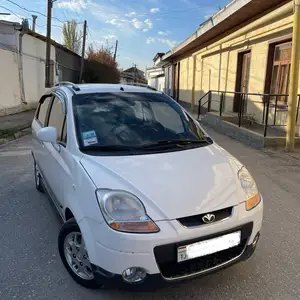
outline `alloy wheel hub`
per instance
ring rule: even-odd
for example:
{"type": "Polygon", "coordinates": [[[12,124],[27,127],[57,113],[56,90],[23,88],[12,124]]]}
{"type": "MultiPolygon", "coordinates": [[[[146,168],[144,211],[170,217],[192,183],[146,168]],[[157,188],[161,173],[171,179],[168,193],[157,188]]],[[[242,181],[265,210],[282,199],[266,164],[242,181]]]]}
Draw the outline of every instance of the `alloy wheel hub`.
{"type": "Polygon", "coordinates": [[[69,266],[76,275],[85,280],[92,280],[94,277],[91,267],[86,248],[84,241],[80,232],[71,232],[66,236],[64,244],[64,253],[69,266]]]}

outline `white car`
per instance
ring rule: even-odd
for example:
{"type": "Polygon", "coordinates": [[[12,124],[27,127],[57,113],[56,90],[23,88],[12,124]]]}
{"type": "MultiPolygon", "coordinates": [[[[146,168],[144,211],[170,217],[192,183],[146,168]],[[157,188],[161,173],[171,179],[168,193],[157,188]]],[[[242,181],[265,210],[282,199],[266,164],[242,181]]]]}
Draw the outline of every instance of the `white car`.
{"type": "Polygon", "coordinates": [[[33,142],[32,152],[34,161],[36,188],[49,194],[64,221],[58,240],[59,253],[66,269],[79,284],[92,289],[101,286],[142,287],[155,284],[155,287],[205,274],[247,259],[253,254],[259,239],[263,215],[263,200],[253,179],[245,167],[212,140],[193,117],[169,96],[146,87],[117,84],[75,84],[64,82],[50,89],[41,98],[32,124],[33,142]]]}

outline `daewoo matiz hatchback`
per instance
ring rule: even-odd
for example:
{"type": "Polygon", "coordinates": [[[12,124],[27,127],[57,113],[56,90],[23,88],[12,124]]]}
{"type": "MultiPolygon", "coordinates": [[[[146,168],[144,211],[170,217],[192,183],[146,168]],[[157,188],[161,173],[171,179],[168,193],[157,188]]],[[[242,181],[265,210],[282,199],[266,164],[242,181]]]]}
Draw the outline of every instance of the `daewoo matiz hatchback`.
{"type": "Polygon", "coordinates": [[[64,221],[58,237],[59,253],[66,269],[77,282],[85,287],[94,288],[104,285],[132,286],[136,287],[156,283],[170,283],[208,273],[249,258],[255,250],[261,230],[263,213],[263,200],[252,177],[244,166],[210,138],[195,119],[183,108],[168,96],[147,87],[120,85],[60,83],[46,92],[41,98],[32,126],[34,144],[32,151],[34,162],[36,188],[40,191],[47,191],[64,221]]]}

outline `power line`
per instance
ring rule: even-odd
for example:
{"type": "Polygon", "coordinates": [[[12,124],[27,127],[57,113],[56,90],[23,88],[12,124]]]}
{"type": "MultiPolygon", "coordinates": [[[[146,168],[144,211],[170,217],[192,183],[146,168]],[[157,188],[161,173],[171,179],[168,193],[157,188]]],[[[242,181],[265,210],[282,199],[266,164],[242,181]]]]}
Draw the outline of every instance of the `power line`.
{"type": "MultiPolygon", "coordinates": [[[[38,14],[42,16],[47,18],[47,15],[44,14],[40,12],[34,10],[30,10],[18,4],[11,0],[4,0],[7,1],[15,5],[21,9],[28,12],[38,14]]],[[[64,23],[67,21],[63,21],[56,17],[52,17],[52,19],[54,19],[62,23],[64,23]]]]}
{"type": "MultiPolygon", "coordinates": [[[[87,27],[87,34],[90,45],[91,45],[97,49],[98,47],[99,49],[99,43],[97,46],[97,42],[96,44],[95,40],[92,35],[89,29],[89,27],[87,27]]],[[[100,41],[102,42],[100,43],[104,45],[105,41],[102,41],[104,42],[100,41]]],[[[109,41],[107,40],[106,40],[107,43],[109,41]]],[[[109,46],[112,47],[112,45],[109,46]]]]}
{"type": "MultiPolygon", "coordinates": [[[[201,7],[194,7],[196,8],[192,8],[177,10],[165,10],[157,12],[151,16],[155,17],[156,16],[160,16],[169,15],[170,13],[174,14],[179,13],[190,13],[204,11],[205,9],[201,7]]],[[[99,9],[101,11],[108,13],[113,14],[117,16],[124,16],[124,13],[119,13],[119,12],[103,10],[99,9]]],[[[113,6],[120,8],[124,11],[124,7],[115,3],[110,0],[109,1],[109,3],[113,6]]],[[[143,10],[141,13],[142,14],[147,14],[149,15],[150,10],[143,10]]],[[[129,13],[133,11],[134,11],[134,9],[130,10],[126,9],[125,13],[129,13]]],[[[83,10],[83,8],[81,4],[80,4],[79,0],[76,0],[76,3],[77,1],[83,10]]],[[[134,17],[138,17],[138,16],[140,13],[136,13],[136,15],[131,16],[134,17]]],[[[139,3],[134,1],[130,1],[136,4],[141,4],[139,3]]]]}
{"type": "MultiPolygon", "coordinates": [[[[18,14],[11,10],[1,5],[0,6],[0,7],[8,11],[13,15],[20,19],[21,20],[25,19],[32,20],[34,19],[31,17],[27,17],[25,18],[24,16],[24,18],[18,15],[18,14]]],[[[52,25],[53,27],[57,27],[62,29],[63,27],[59,25],[53,24],[52,25]]],[[[36,23],[36,26],[39,27],[46,27],[46,24],[41,25],[36,23]]]]}
{"type": "MultiPolygon", "coordinates": [[[[66,19],[70,19],[66,16],[65,10],[63,8],[62,11],[66,19]]],[[[59,0],[58,0],[58,3],[63,3],[59,0]]]]}
{"type": "Polygon", "coordinates": [[[88,26],[87,29],[88,37],[92,38],[90,39],[92,40],[88,39],[90,40],[90,44],[92,44],[96,49],[97,47],[97,46],[93,38],[92,37],[91,33],[88,26]]]}
{"type": "Polygon", "coordinates": [[[0,7],[8,11],[15,16],[20,19],[23,20],[23,18],[18,15],[11,10],[5,7],[0,5],[0,7]]]}
{"type": "MultiPolygon", "coordinates": [[[[60,9],[61,9],[66,19],[74,19],[74,18],[69,16],[72,14],[68,13],[68,17],[65,12],[65,11],[68,12],[69,12],[67,8],[66,10],[63,5],[60,5],[60,9]]],[[[83,19],[78,13],[75,9],[75,12],[79,18],[79,20],[83,19]]],[[[57,0],[58,3],[63,4],[62,0],[57,0]]],[[[76,21],[77,24],[82,24],[85,22],[78,22],[76,21]]]]}
{"type": "MultiPolygon", "coordinates": [[[[81,9],[84,10],[84,8],[79,0],[76,0],[76,3],[78,3],[81,9]]],[[[76,9],[75,12],[78,16],[80,18],[81,18],[78,12],[77,11],[76,9]]]]}

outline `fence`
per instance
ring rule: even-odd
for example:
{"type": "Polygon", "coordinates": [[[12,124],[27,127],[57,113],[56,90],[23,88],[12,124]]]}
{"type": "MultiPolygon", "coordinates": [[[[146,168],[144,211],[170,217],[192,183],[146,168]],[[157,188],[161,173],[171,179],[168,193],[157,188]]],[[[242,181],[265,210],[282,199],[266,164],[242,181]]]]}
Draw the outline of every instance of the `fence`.
{"type": "MultiPolygon", "coordinates": [[[[263,133],[265,138],[267,136],[268,128],[271,127],[283,128],[287,126],[288,96],[287,94],[271,94],[249,93],[225,91],[219,91],[211,90],[200,98],[198,108],[198,119],[205,108],[207,112],[213,111],[218,112],[221,118],[226,112],[226,116],[231,116],[235,118],[237,117],[237,124],[240,128],[246,121],[250,121],[256,124],[263,126],[263,133]],[[260,117],[253,117],[258,114],[260,117]],[[260,100],[254,100],[258,98],[260,100]]],[[[300,99],[300,95],[298,95],[297,112],[296,118],[298,122],[300,99]]]]}

